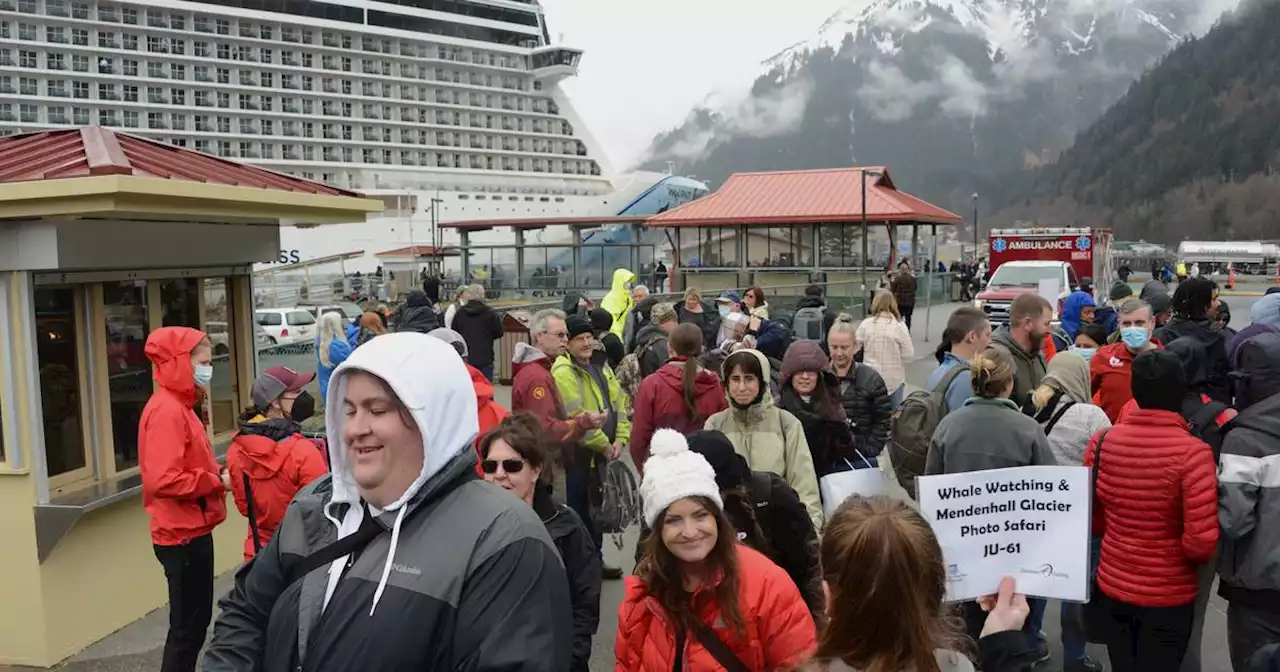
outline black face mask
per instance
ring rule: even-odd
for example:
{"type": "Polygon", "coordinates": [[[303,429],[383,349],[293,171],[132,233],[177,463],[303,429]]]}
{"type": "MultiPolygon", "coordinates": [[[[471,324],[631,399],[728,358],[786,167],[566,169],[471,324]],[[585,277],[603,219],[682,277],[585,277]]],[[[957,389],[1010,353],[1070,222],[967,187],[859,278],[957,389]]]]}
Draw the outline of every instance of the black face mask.
{"type": "Polygon", "coordinates": [[[291,418],[296,422],[300,423],[315,415],[315,399],[308,391],[303,391],[293,402],[291,413],[291,418]]]}

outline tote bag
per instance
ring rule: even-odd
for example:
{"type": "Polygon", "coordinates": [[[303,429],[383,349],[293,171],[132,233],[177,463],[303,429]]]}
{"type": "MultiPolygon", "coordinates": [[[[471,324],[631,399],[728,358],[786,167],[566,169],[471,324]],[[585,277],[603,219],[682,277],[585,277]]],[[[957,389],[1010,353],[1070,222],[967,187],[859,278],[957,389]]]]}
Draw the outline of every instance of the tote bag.
{"type": "Polygon", "coordinates": [[[850,470],[832,473],[822,477],[819,482],[820,494],[825,517],[830,517],[845,500],[856,495],[866,497],[889,494],[888,484],[883,472],[877,466],[858,451],[858,458],[870,466],[870,468],[857,469],[845,459],[850,470]]]}

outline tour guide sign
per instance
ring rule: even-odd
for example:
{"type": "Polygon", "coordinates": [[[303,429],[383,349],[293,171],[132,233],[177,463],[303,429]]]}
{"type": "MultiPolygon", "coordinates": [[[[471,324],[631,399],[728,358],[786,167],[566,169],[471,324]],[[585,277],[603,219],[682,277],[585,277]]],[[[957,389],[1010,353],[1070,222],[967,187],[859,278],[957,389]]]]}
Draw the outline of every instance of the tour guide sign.
{"type": "Polygon", "coordinates": [[[1031,466],[918,477],[919,507],[931,524],[943,552],[947,570],[947,598],[951,601],[962,601],[996,593],[1003,575],[1016,578],[1018,593],[1084,603],[1089,597],[1088,565],[1089,561],[1090,471],[1082,466],[1031,466]]]}

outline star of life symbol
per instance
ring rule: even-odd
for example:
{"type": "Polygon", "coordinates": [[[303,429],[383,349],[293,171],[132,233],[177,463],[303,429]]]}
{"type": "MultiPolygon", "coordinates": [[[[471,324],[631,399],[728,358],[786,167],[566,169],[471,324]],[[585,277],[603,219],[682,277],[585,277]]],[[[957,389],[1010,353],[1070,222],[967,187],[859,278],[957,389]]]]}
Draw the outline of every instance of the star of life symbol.
{"type": "Polygon", "coordinates": [[[1090,250],[1092,242],[1088,235],[1082,235],[1077,237],[1075,243],[1077,249],[1084,251],[1090,250]]]}
{"type": "Polygon", "coordinates": [[[1003,253],[1008,247],[1008,243],[1005,239],[1001,238],[997,238],[992,241],[992,248],[995,252],[999,253],[1003,253]]]}

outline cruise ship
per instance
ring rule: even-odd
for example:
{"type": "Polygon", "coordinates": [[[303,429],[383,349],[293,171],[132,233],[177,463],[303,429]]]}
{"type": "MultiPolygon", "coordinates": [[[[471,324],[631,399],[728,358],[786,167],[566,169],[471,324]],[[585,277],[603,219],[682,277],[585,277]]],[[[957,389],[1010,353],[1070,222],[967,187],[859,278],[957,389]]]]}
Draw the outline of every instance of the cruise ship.
{"type": "MultiPolygon", "coordinates": [[[[94,124],[382,197],[389,213],[366,222],[308,231],[284,229],[281,244],[296,261],[361,249],[374,253],[399,244],[456,243],[456,237],[429,231],[431,222],[500,218],[613,216],[656,212],[707,193],[705,184],[659,172],[613,176],[602,151],[558,84],[576,74],[582,51],[552,43],[542,9],[534,0],[138,0],[0,0],[0,134],[94,124]]],[[[500,231],[475,241],[499,243],[500,231]]],[[[567,239],[551,230],[543,243],[567,239]]]]}

